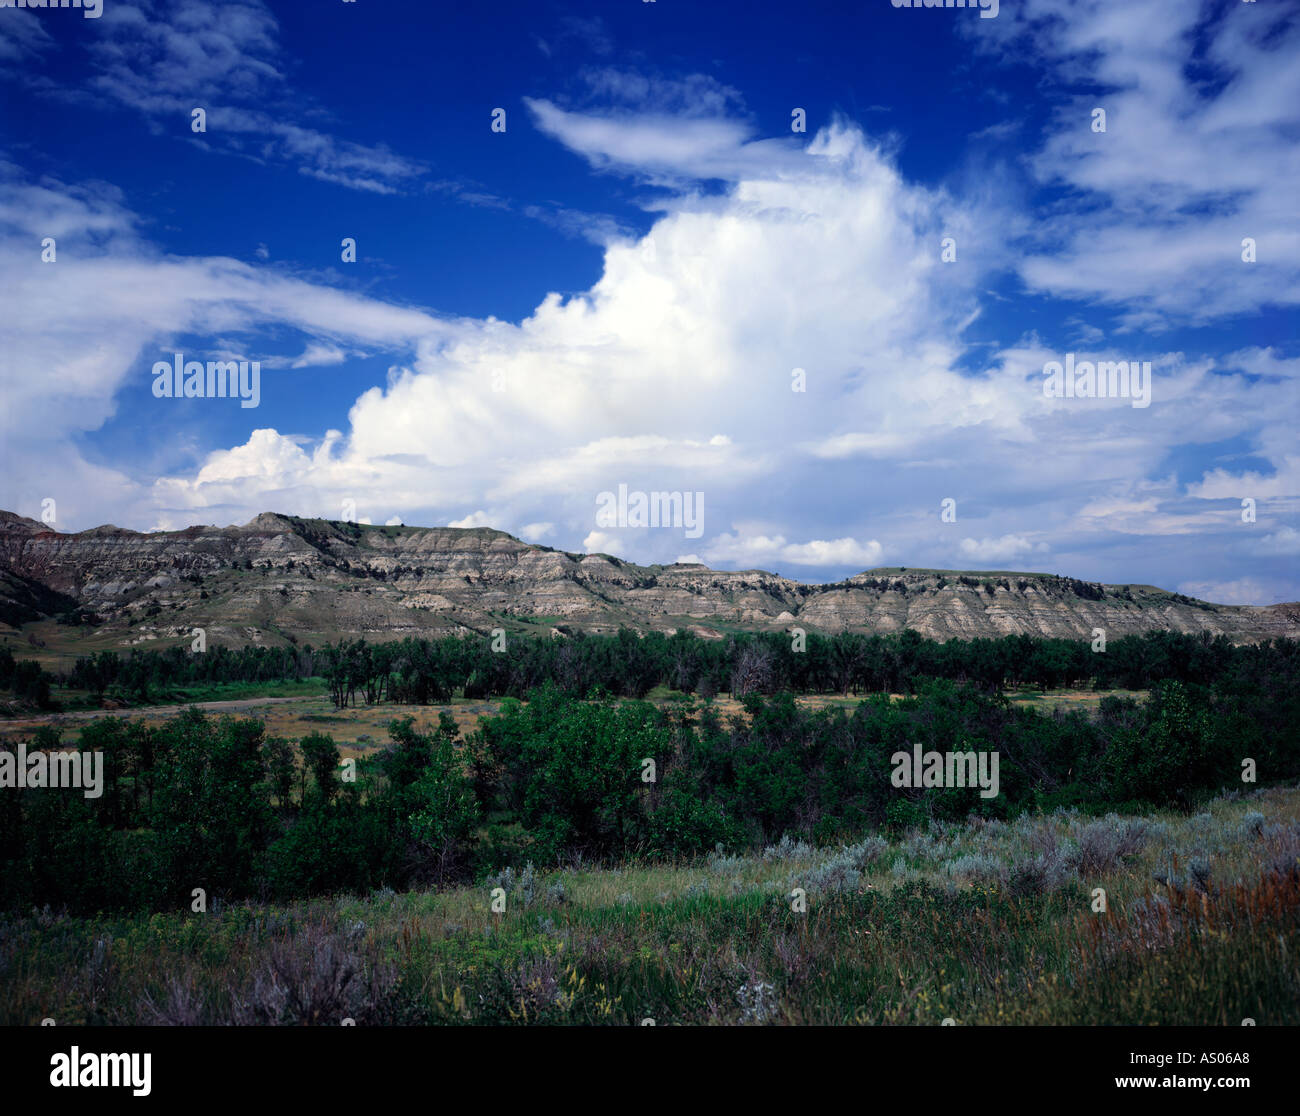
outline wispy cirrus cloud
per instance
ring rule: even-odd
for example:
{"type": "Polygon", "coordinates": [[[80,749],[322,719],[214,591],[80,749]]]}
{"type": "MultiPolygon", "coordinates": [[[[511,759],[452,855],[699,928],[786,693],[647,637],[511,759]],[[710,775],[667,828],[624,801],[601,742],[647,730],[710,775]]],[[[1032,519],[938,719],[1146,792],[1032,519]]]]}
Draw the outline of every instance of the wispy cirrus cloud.
{"type": "Polygon", "coordinates": [[[290,87],[276,16],[259,0],[233,0],[221,4],[190,0],[167,4],[157,0],[107,4],[98,36],[87,45],[91,66],[88,89],[142,114],[153,127],[183,128],[188,137],[214,151],[293,167],[304,175],[368,193],[394,194],[410,188],[425,174],[426,166],[383,145],[352,142],[305,123],[301,97],[290,87]],[[207,111],[207,132],[189,133],[189,115],[196,106],[207,111]]]}
{"type": "Polygon", "coordinates": [[[58,48],[55,40],[42,25],[38,17],[31,11],[16,8],[5,13],[5,18],[0,21],[0,63],[15,65],[38,57],[45,52],[58,48]]]}
{"type": "Polygon", "coordinates": [[[1032,56],[1044,74],[1044,90],[1054,100],[1053,121],[1029,163],[1040,186],[1052,192],[1053,222],[1035,228],[1019,271],[1031,290],[1118,308],[1132,329],[1162,329],[1181,322],[1203,323],[1272,305],[1300,304],[1300,217],[1292,197],[1300,169],[1300,147],[1293,141],[1300,124],[1300,14],[1293,6],[1180,4],[1141,0],[1118,3],[1079,3],[1075,0],[1028,0],[1004,7],[997,20],[961,29],[979,51],[1009,60],[1032,56]],[[1253,241],[1256,263],[1243,261],[1245,239],[1253,241]],[[1093,130],[1097,109],[1105,111],[1105,131],[1093,130]]]}

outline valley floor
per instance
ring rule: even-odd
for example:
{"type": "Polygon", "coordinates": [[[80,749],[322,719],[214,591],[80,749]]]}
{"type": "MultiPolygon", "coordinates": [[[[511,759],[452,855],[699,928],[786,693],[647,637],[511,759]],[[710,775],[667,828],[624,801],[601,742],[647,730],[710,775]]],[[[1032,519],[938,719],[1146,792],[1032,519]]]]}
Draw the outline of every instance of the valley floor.
{"type": "MultiPolygon", "coordinates": [[[[387,738],[387,727],[392,720],[413,717],[417,731],[429,731],[438,728],[440,711],[450,711],[463,735],[477,728],[480,717],[498,714],[502,703],[499,699],[473,700],[458,698],[444,705],[416,705],[388,702],[337,709],[326,693],[300,693],[306,682],[269,686],[264,693],[236,699],[38,714],[32,713],[0,719],[0,741],[26,738],[45,725],[59,729],[65,744],[74,744],[82,725],[101,717],[114,716],[160,724],[193,705],[209,713],[256,717],[264,722],[266,734],[296,740],[313,731],[327,732],[348,756],[376,750],[387,738]],[[280,696],[291,686],[291,696],[280,696]]],[[[1057,689],[1044,692],[1035,690],[1013,691],[1006,695],[1013,704],[1028,705],[1043,713],[1058,709],[1093,713],[1107,695],[1145,699],[1146,690],[1057,689]]],[[[867,694],[852,695],[798,695],[798,705],[814,710],[837,706],[852,710],[867,694]]],[[[725,718],[742,712],[741,702],[723,694],[713,699],[713,707],[725,718]]],[[[649,699],[656,704],[664,704],[668,691],[653,691],[649,699]]]]}

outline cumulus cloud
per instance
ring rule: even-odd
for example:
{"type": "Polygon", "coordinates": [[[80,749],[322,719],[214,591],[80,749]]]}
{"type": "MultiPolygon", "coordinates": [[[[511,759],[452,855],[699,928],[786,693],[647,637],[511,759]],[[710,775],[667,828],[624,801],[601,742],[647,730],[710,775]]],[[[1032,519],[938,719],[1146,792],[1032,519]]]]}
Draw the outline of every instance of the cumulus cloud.
{"type": "Polygon", "coordinates": [[[1235,471],[1219,468],[1206,472],[1201,481],[1189,486],[1189,494],[1206,500],[1225,499],[1238,500],[1246,498],[1256,499],[1293,498],[1300,492],[1300,454],[1282,454],[1277,463],[1278,467],[1271,475],[1252,470],[1235,471]]]}
{"type": "Polygon", "coordinates": [[[879,564],[882,553],[881,544],[874,539],[863,543],[851,538],[842,538],[833,540],[813,540],[807,543],[786,545],[781,550],[780,556],[784,561],[798,565],[819,566],[849,566],[853,565],[872,566],[879,564]]]}
{"type": "MultiPolygon", "coordinates": [[[[1142,412],[1111,400],[1086,410],[1042,397],[1041,368],[1056,353],[1032,338],[994,354],[978,375],[958,370],[962,329],[978,296],[973,284],[935,280],[934,234],[942,225],[971,219],[958,200],[907,185],[883,153],[855,128],[837,124],[811,139],[793,176],[782,153],[760,177],[741,179],[720,199],[686,194],[665,203],[645,242],[612,242],[599,281],[586,293],[546,296],[523,322],[449,320],[226,259],[175,259],[150,252],[121,205],[58,187],[20,186],[2,215],[21,226],[41,207],[71,236],[86,240],[86,257],[53,274],[27,270],[9,352],[29,368],[62,348],[66,367],[86,369],[65,400],[18,386],[13,427],[28,429],[35,414],[52,433],[91,429],[110,413],[128,370],[164,337],[196,329],[255,330],[265,323],[289,324],[308,335],[300,367],[337,360],[353,346],[393,350],[398,359],[387,381],[360,394],[342,431],[313,436],[258,429],[244,446],[213,452],[192,476],[165,476],[139,497],[152,519],[179,525],[214,508],[241,509],[245,518],[270,505],[334,515],[342,497],[402,510],[407,522],[447,522],[476,493],[498,525],[547,522],[562,543],[592,531],[597,493],[618,487],[706,493],[707,561],[852,569],[880,563],[880,524],[888,524],[890,553],[938,563],[943,543],[915,521],[915,508],[937,476],[964,477],[963,462],[977,457],[988,492],[1016,492],[989,507],[1042,506],[1042,530],[1080,537],[1099,529],[1153,530],[1153,511],[1177,492],[1131,494],[1106,507],[1096,491],[1149,475],[1171,443],[1246,433],[1282,451],[1281,400],[1293,379],[1285,360],[1234,353],[1234,371],[1159,357],[1153,408],[1142,412]],[[841,484],[846,467],[874,485],[872,531],[851,507],[819,508],[816,492],[841,484]],[[787,489],[798,476],[782,521],[738,545],[734,532],[767,491],[787,489]],[[1036,467],[1034,446],[1050,447],[1052,475],[1036,467]],[[1208,410],[1199,401],[1210,378],[1221,404],[1208,410]],[[806,370],[805,392],[791,392],[794,368],[806,370]]],[[[987,538],[968,540],[963,558],[1000,562],[1019,555],[1016,513],[986,516],[987,538]]],[[[671,561],[681,535],[627,532],[617,540],[626,557],[671,561]]],[[[117,476],[100,478],[97,488],[131,489],[117,476]]]]}
{"type": "Polygon", "coordinates": [[[1010,534],[995,538],[963,538],[958,546],[962,558],[979,563],[1003,562],[1038,553],[1045,553],[1048,548],[1044,542],[1036,543],[1024,536],[1010,534]]]}
{"type": "Polygon", "coordinates": [[[492,527],[496,526],[491,517],[484,510],[478,510],[460,519],[450,521],[447,526],[454,528],[471,528],[492,527]]]}
{"type": "MultiPolygon", "coordinates": [[[[224,258],[167,256],[142,239],[137,221],[110,186],[12,180],[0,197],[0,283],[8,296],[0,343],[6,402],[0,426],[13,462],[2,479],[9,507],[66,491],[73,520],[109,503],[140,524],[248,517],[268,507],[336,516],[342,499],[409,522],[489,525],[647,562],[669,561],[683,549],[682,531],[593,531],[597,494],[618,488],[704,494],[706,534],[694,547],[710,564],[852,571],[890,559],[917,566],[1085,556],[1106,545],[1119,581],[1157,539],[1178,538],[1175,561],[1202,554],[1188,542],[1229,531],[1241,497],[1252,496],[1281,514],[1300,496],[1300,457],[1293,446],[1297,361],[1258,347],[1216,358],[1164,351],[1133,333],[1111,354],[1095,326],[1074,319],[1062,339],[1029,332],[974,351],[966,333],[984,311],[989,274],[1013,266],[1036,292],[1104,303],[1114,294],[1155,320],[1214,318],[1261,294],[1247,271],[1197,270],[1228,230],[1196,206],[1228,189],[1222,213],[1257,227],[1275,260],[1286,254],[1288,218],[1268,180],[1286,181],[1294,144],[1263,170],[1261,147],[1212,137],[1197,109],[1234,118],[1251,135],[1276,134],[1279,122],[1243,97],[1244,61],[1256,58],[1283,85],[1287,62],[1227,15],[1223,88],[1189,97],[1182,12],[1167,33],[1146,3],[1106,10],[1105,34],[1087,22],[1095,6],[1031,2],[1010,33],[1032,35],[1050,64],[1089,50],[1121,92],[1106,147],[1084,148],[1061,116],[1034,165],[1042,183],[1088,190],[1092,209],[1067,205],[1039,224],[999,198],[996,181],[969,193],[920,186],[905,177],[887,146],[859,125],[837,119],[811,136],[761,139],[731,90],[709,79],[593,71],[582,101],[537,96],[527,103],[536,126],[599,170],[659,186],[647,235],[592,224],[587,235],[603,245],[600,276],[586,291],[538,293],[533,311],[520,320],[454,319],[341,290],[327,281],[224,258]],[[87,462],[77,441],[109,420],[155,355],[182,334],[257,339],[284,329],[300,332],[306,371],[363,351],[391,355],[391,369],[325,431],[257,428],[196,452],[197,466],[153,478],[87,462]],[[1044,398],[1041,369],[1076,343],[1102,356],[1153,361],[1152,405],[1044,398]],[[1167,176],[1207,186],[1189,195],[1154,167],[1180,119],[1213,154],[1214,167],[1167,176]],[[1179,446],[1236,446],[1199,476],[1176,472],[1170,462],[1179,446]],[[1135,136],[1121,127],[1149,81],[1161,81],[1158,112],[1135,136]],[[78,249],[45,268],[29,249],[52,228],[78,249]],[[939,263],[938,241],[956,229],[963,247],[960,269],[939,263]],[[939,520],[939,500],[957,499],[961,535],[939,520]],[[1154,34],[1150,71],[1138,67],[1147,32],[1154,34]],[[1159,179],[1144,193],[1131,166],[1159,179]],[[1219,167],[1239,155],[1247,171],[1219,167]]],[[[257,5],[235,5],[213,25],[197,72],[255,95],[282,87],[274,23],[257,5]]],[[[273,135],[272,154],[317,175],[345,172],[396,189],[415,171],[372,148],[349,165],[339,144],[252,119],[243,107],[247,134],[273,135]]],[[[98,61],[104,91],[150,114],[174,107],[167,74],[145,67],[145,81],[127,88],[140,63],[123,39],[138,9],[123,4],[122,26],[98,61]]],[[[1288,298],[1291,264],[1274,262],[1272,290],[1288,298]]]]}
{"type": "Polygon", "coordinates": [[[1255,549],[1258,554],[1264,555],[1293,557],[1300,556],[1300,530],[1289,526],[1283,526],[1277,531],[1266,535],[1260,542],[1255,549]]]}
{"type": "Polygon", "coordinates": [[[815,539],[804,543],[791,543],[782,535],[769,536],[758,534],[724,534],[711,542],[704,553],[708,564],[745,565],[791,565],[817,567],[833,566],[866,568],[879,564],[884,550],[877,540],[860,541],[852,538],[828,540],[815,539]]]}
{"type": "Polygon", "coordinates": [[[619,547],[619,540],[616,536],[600,531],[592,531],[582,540],[582,549],[589,554],[596,553],[605,553],[618,556],[619,547]]]}

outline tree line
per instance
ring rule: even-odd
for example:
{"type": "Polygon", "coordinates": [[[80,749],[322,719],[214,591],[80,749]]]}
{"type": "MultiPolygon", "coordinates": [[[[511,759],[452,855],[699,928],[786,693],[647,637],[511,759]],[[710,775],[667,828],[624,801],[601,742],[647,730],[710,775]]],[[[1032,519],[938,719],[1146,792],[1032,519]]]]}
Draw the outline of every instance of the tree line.
{"type": "Polygon", "coordinates": [[[200,683],[290,681],[322,676],[336,706],[387,701],[410,704],[443,704],[455,696],[477,699],[523,696],[547,682],[580,697],[597,690],[621,697],[641,698],[658,686],[708,699],[724,691],[740,698],[749,693],[914,693],[926,679],[945,679],[994,691],[1016,688],[1148,689],[1163,679],[1205,686],[1228,671],[1295,668],[1300,641],[1284,639],[1237,646],[1224,636],[1157,631],[1111,639],[1102,651],[1090,641],[1023,636],[939,642],[909,629],[895,634],[744,633],[707,639],[688,631],[637,633],[624,628],[614,635],[565,634],[559,637],[504,633],[371,643],[357,638],[323,646],[187,649],[104,651],[78,658],[70,672],[51,673],[0,648],[0,689],[12,689],[19,699],[46,709],[55,706],[51,686],[61,685],[133,705],[165,698],[170,690],[200,683]]]}
{"type": "Polygon", "coordinates": [[[1163,679],[1205,685],[1229,671],[1296,667],[1300,642],[1283,639],[1239,647],[1226,638],[1161,631],[1121,637],[1095,652],[1091,641],[1009,636],[998,639],[936,641],[911,630],[888,635],[751,633],[710,640],[689,632],[637,634],[625,628],[612,636],[569,635],[562,638],[506,636],[417,639],[371,645],[360,639],[326,646],[315,658],[337,706],[384,700],[415,704],[440,704],[459,694],[472,699],[523,695],[549,681],[564,692],[584,696],[597,689],[619,697],[641,698],[658,686],[708,699],[724,691],[740,698],[749,693],[913,693],[928,679],[945,679],[994,691],[1020,687],[1055,688],[1092,685],[1099,689],[1147,689],[1163,679]]]}
{"type": "MultiPolygon", "coordinates": [[[[1165,678],[1142,701],[1108,695],[1095,716],[1018,707],[989,687],[940,679],[919,682],[909,697],[869,694],[853,708],[810,709],[786,693],[748,692],[741,712],[724,719],[715,705],[685,695],[658,705],[601,694],[583,699],[549,681],[522,703],[508,698],[465,739],[446,710],[432,732],[417,732],[411,718],[393,720],[385,748],[345,765],[332,738],[314,732],[295,742],[266,734],[260,720],[209,717],[193,709],[156,725],[109,715],[85,726],[78,747],[104,754],[104,794],[92,800],[69,788],[0,789],[0,904],[22,908],[48,903],[83,910],[177,908],[199,887],[212,897],[263,899],[437,885],[479,878],[504,866],[689,857],[713,849],[756,849],[787,834],[826,843],[936,818],[999,817],[1065,805],[1097,811],[1151,804],[1189,808],[1219,789],[1300,778],[1300,675],[1280,656],[1241,656],[1208,685],[1165,678]],[[925,750],[1000,753],[1000,794],[988,799],[973,787],[900,788],[891,781],[891,756],[919,745],[925,750]]],[[[27,747],[58,747],[58,732],[43,728],[27,747]]]]}

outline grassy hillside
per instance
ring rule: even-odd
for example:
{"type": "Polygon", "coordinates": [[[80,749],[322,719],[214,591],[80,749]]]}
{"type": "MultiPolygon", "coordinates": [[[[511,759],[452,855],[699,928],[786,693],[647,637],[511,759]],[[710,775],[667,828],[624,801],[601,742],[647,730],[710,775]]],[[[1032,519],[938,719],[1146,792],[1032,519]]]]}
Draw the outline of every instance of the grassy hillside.
{"type": "Polygon", "coordinates": [[[72,919],[46,911],[0,918],[0,1024],[161,1023],[357,1023],[770,1024],[1125,1024],[1296,1025],[1300,1020],[1300,789],[1287,787],[1221,797],[1193,816],[1165,813],[1089,819],[1068,812],[914,830],[892,840],[872,836],[851,847],[819,850],[788,840],[759,854],[610,870],[510,871],[471,888],[310,901],[284,906],[245,904],[208,912],[72,919]],[[791,910],[794,888],[807,892],[807,913],[791,910]],[[505,892],[505,913],[491,911],[493,887],[505,892]],[[1105,889],[1106,909],[1098,912],[1097,888],[1105,889]]]}

